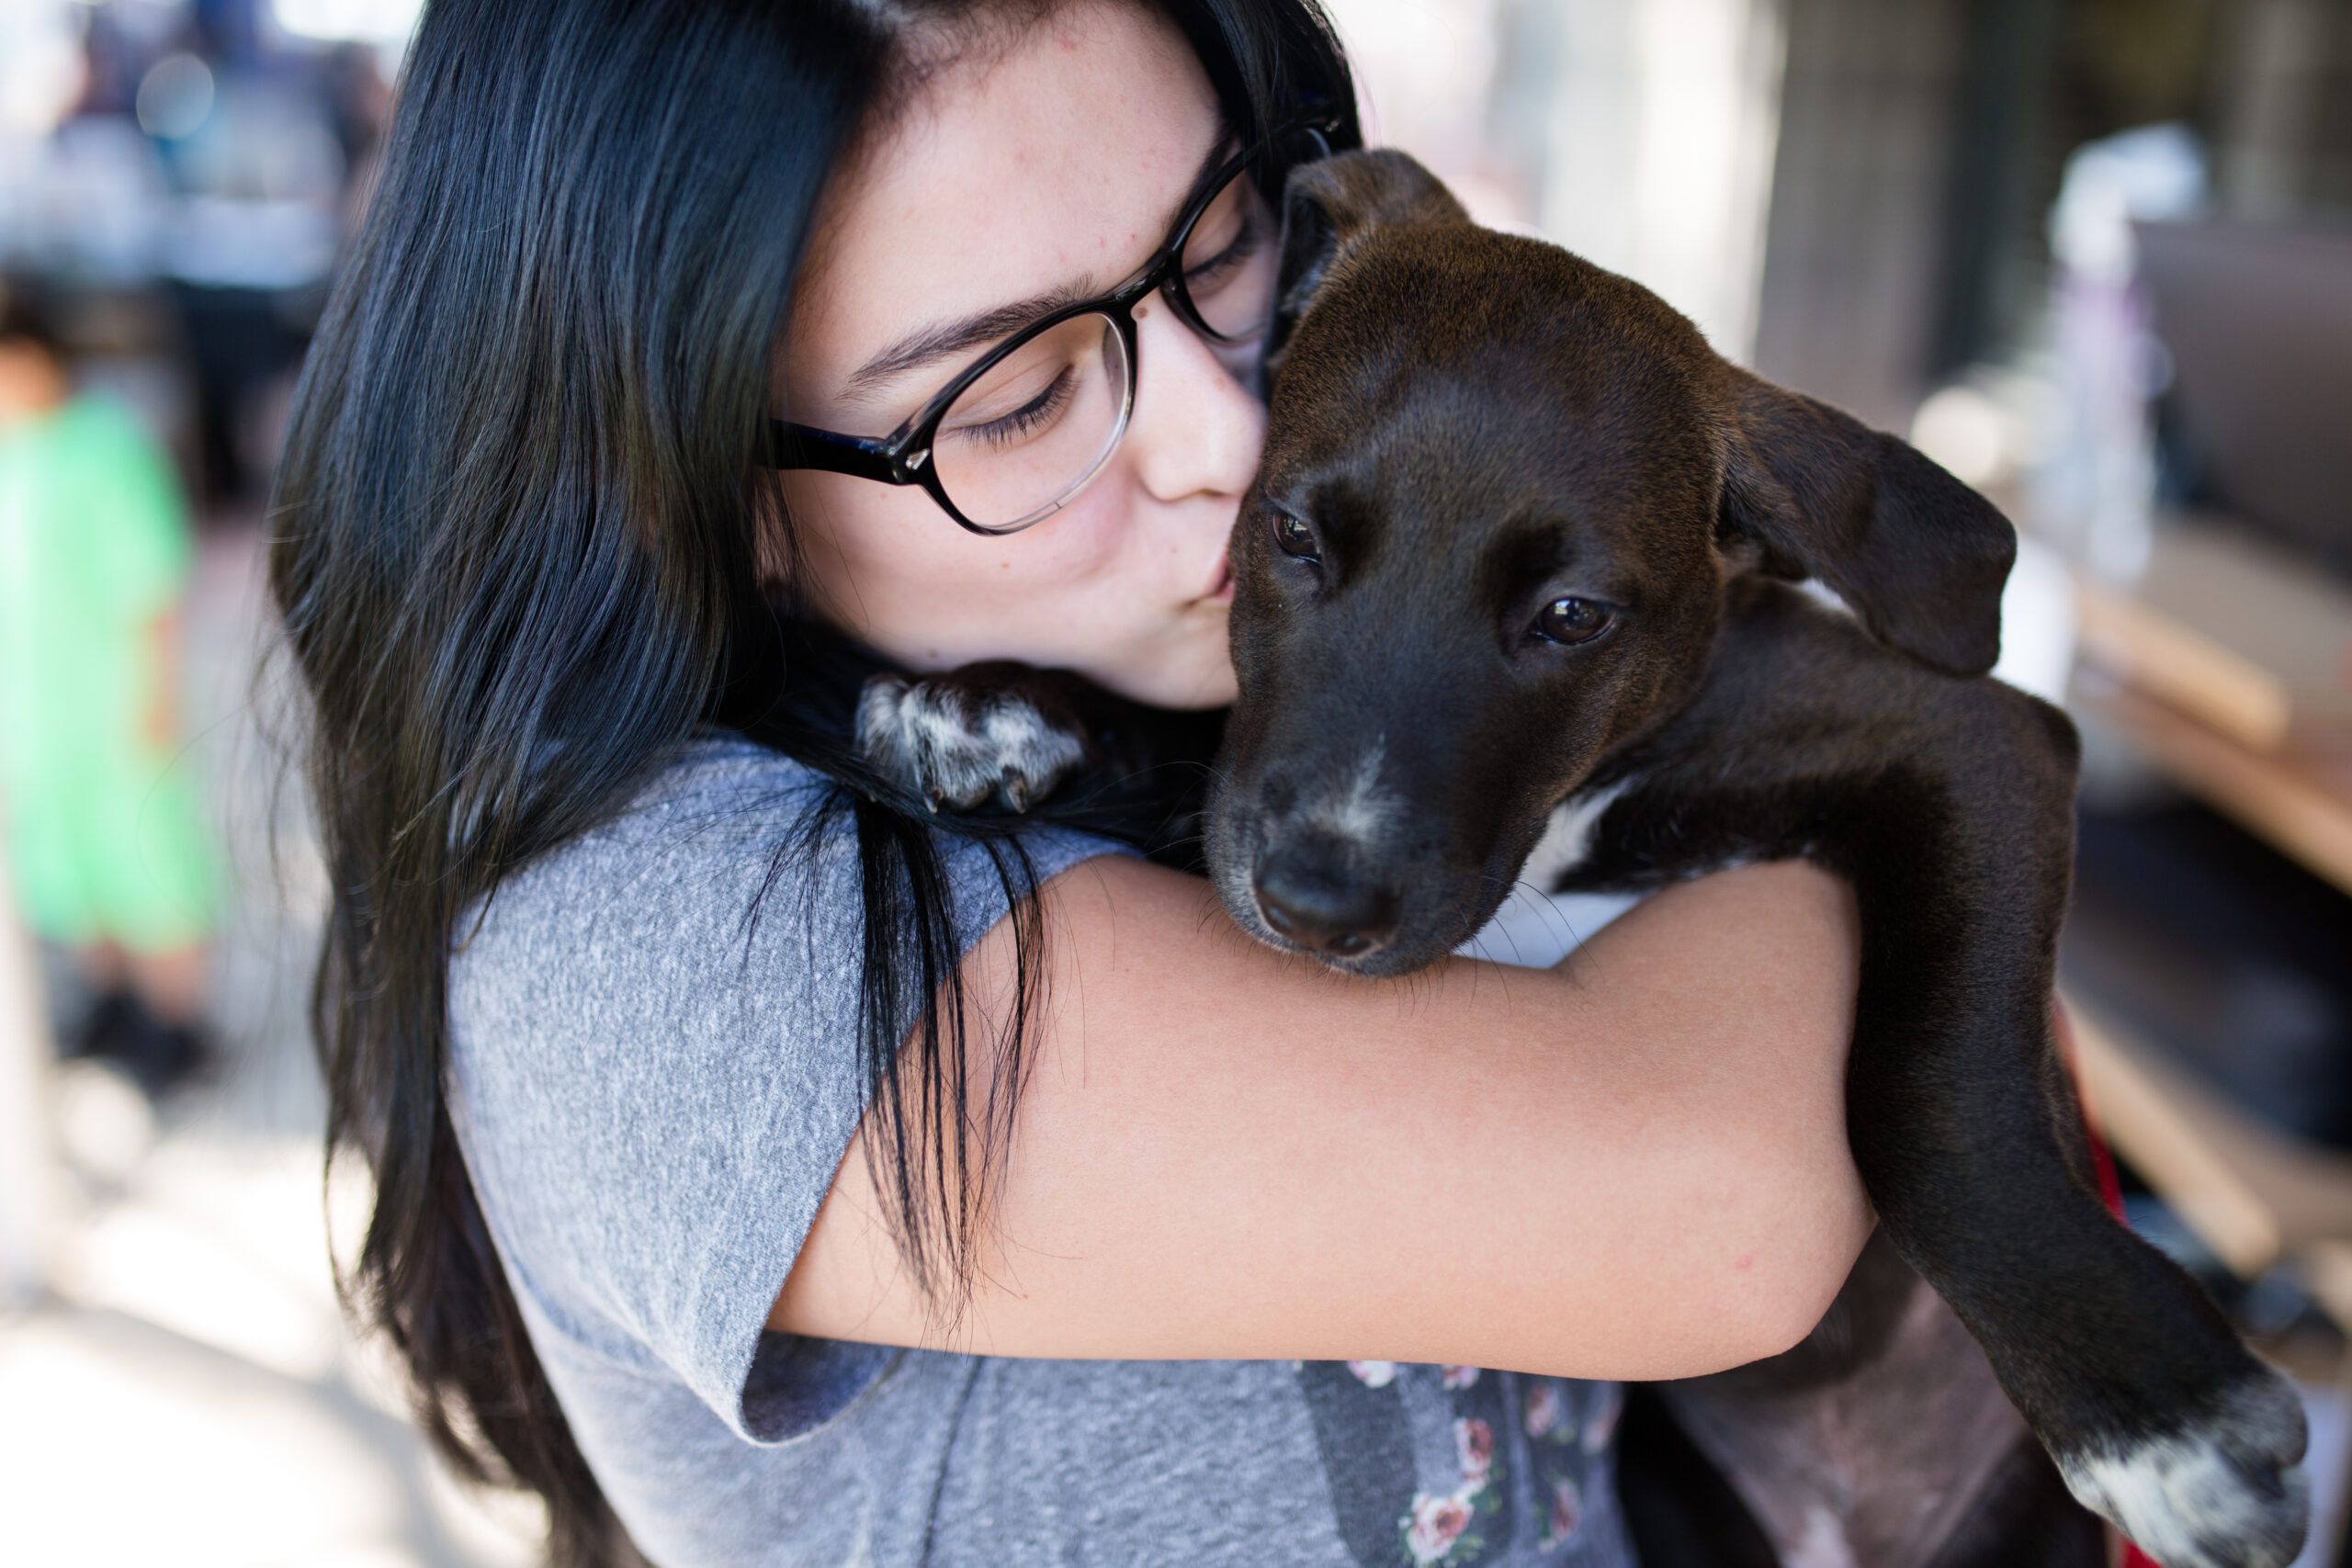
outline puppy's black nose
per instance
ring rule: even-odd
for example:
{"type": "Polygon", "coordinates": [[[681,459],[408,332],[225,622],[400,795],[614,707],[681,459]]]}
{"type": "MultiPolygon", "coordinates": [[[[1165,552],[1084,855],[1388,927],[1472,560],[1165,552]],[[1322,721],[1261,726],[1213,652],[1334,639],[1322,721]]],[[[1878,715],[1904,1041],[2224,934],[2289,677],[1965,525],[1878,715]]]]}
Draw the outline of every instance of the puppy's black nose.
{"type": "Polygon", "coordinates": [[[1356,958],[1378,951],[1394,933],[1398,904],[1395,893],[1297,856],[1278,855],[1261,861],[1255,878],[1256,901],[1268,926],[1283,937],[1335,958],[1356,958]]]}

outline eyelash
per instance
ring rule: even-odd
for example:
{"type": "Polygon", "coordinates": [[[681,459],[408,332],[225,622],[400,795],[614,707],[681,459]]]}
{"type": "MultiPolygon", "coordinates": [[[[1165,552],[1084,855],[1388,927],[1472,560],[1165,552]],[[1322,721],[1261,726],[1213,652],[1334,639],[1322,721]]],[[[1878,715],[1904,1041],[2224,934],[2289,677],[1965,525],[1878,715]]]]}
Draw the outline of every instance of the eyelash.
{"type": "Polygon", "coordinates": [[[1039,396],[1029,403],[985,424],[975,427],[968,434],[991,446],[1002,446],[1028,433],[1051,418],[1067,400],[1071,378],[1067,367],[1039,396]]]}
{"type": "Polygon", "coordinates": [[[1255,253],[1262,239],[1261,225],[1254,215],[1245,219],[1242,230],[1224,250],[1200,265],[1185,272],[1187,288],[1196,287],[1204,282],[1214,282],[1218,275],[1238,265],[1255,253]]]}
{"type": "MultiPolygon", "coordinates": [[[[1056,414],[1069,395],[1070,376],[1066,369],[1047,389],[1027,405],[968,431],[968,435],[992,446],[1001,446],[1031,432],[1056,414]]],[[[1244,227],[1225,250],[1200,265],[1184,273],[1188,288],[1214,279],[1248,260],[1262,242],[1261,226],[1253,215],[1244,220],[1244,227]]]]}

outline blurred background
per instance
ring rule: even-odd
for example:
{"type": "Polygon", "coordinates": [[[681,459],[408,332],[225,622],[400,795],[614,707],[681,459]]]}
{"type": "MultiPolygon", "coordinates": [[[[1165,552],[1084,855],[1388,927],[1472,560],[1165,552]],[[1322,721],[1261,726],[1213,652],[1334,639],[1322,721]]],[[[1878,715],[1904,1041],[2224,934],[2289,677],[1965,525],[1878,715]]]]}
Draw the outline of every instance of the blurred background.
{"type": "MultiPolygon", "coordinates": [[[[1414,151],[1487,220],[1545,235],[1657,288],[1735,359],[1908,436],[2010,511],[2028,541],[2007,605],[2003,676],[2069,706],[2087,736],[2078,894],[2062,964],[2090,1096],[2126,1167],[2133,1222],[2196,1269],[2311,1398],[2323,1526],[2307,1563],[2342,1562],[2352,1314],[2352,0],[1329,0],[1361,71],[1371,136],[1414,151]]],[[[277,750],[258,562],[263,499],[293,377],[368,183],[417,0],[0,0],[0,265],[18,303],[0,336],[0,817],[71,767],[75,804],[135,781],[141,829],[96,895],[65,886],[41,852],[95,819],[77,804],[11,824],[0,891],[0,1562],[477,1568],[525,1561],[526,1514],[455,1487],[425,1457],[379,1351],[344,1332],[324,1259],[366,1195],[321,1179],[321,1099],[300,1021],[322,881],[277,750]],[[138,739],[109,753],[85,720],[111,707],[138,739]]]]}

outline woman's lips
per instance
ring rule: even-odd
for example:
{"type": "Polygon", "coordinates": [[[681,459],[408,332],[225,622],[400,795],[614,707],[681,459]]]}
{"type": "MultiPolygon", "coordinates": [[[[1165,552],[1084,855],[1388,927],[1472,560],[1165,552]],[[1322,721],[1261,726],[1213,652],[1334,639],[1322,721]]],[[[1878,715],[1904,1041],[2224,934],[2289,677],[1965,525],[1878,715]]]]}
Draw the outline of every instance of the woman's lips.
{"type": "Polygon", "coordinates": [[[1228,554],[1220,553],[1208,589],[1200,596],[1203,602],[1215,604],[1228,603],[1233,595],[1234,582],[1230,569],[1228,554]]]}

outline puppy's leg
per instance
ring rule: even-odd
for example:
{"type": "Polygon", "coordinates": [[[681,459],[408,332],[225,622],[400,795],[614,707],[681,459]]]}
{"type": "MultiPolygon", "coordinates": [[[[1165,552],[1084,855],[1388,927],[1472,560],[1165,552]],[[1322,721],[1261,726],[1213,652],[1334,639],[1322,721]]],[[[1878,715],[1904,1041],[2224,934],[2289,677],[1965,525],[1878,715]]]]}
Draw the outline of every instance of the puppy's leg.
{"type": "Polygon", "coordinates": [[[2305,1428],[2299,1401],[2285,1382],[2249,1355],[2194,1283],[2177,1267],[2110,1219],[2086,1185],[2063,1123],[2075,1114],[2039,1010],[1977,1007],[1965,998],[1987,953],[1917,919],[1898,930],[1884,897],[1863,898],[1869,935],[1849,1077],[1849,1119],[1857,1161],[1894,1246],[1937,1288],[1980,1342],[2001,1382],[2052,1454],[2072,1491],[2170,1568],[2283,1568],[2300,1551],[2309,1511],[2300,1470],[2305,1428]]]}
{"type": "Polygon", "coordinates": [[[2108,1215],[2090,1180],[2077,1107],[2051,1036],[2050,996],[2071,845],[2068,790],[2048,777],[2050,763],[1977,728],[1970,750],[1894,770],[1852,800],[1831,860],[1855,882],[1865,950],[1849,1073],[1849,1127],[1855,1156],[1891,1241],[1966,1324],[2074,1493],[2169,1568],[2282,1568],[2299,1552],[2308,1521],[2301,1404],[2290,1385],[2253,1357],[2188,1275],[2108,1215]]]}
{"type": "Polygon", "coordinates": [[[2301,1405],[2289,1384],[2252,1356],[2188,1275],[2109,1215],[2096,1192],[2078,1108],[2051,1034],[2054,957],[2072,857],[2073,733],[2056,711],[1990,682],[1950,682],[1877,660],[1820,679],[1840,654],[1833,638],[1772,644],[1755,625],[1727,633],[1749,637],[1676,734],[1664,736],[1641,783],[1608,809],[1587,875],[1598,886],[1758,858],[1804,855],[1843,874],[1858,891],[1863,953],[1849,1075],[1849,1136],[1886,1236],[1967,1327],[2075,1495],[2170,1568],[2283,1568],[2298,1551],[2308,1524],[2301,1405]]]}
{"type": "Polygon", "coordinates": [[[973,810],[992,802],[1017,813],[1048,795],[1092,754],[1088,708],[1090,690],[1076,675],[997,660],[912,680],[885,674],[869,680],[861,694],[856,723],[860,753],[891,781],[926,799],[933,809],[973,810]]]}

